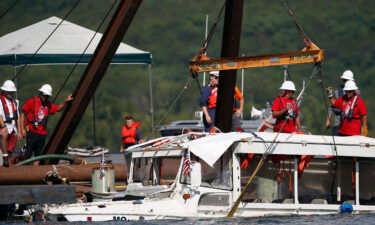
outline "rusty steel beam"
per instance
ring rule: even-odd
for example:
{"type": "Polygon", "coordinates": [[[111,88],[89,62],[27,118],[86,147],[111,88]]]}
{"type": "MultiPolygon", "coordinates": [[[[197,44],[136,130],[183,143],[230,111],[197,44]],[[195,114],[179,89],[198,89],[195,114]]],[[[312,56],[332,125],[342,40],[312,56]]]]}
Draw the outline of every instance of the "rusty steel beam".
{"type": "MultiPolygon", "coordinates": [[[[241,31],[242,18],[243,8],[243,0],[226,0],[224,26],[222,43],[221,58],[234,57],[239,56],[239,51],[241,31]]],[[[231,131],[234,95],[234,91],[236,80],[237,70],[226,70],[224,71],[220,71],[220,76],[218,90],[217,106],[216,110],[215,121],[215,126],[219,128],[222,132],[229,132],[231,131]]]]}
{"type": "MultiPolygon", "coordinates": [[[[110,22],[87,67],[78,85],[73,93],[74,99],[72,103],[68,104],[49,140],[42,154],[63,154],[81,119],[100,82],[104,75],[113,57],[140,5],[143,0],[122,0],[119,5],[110,22]]],[[[58,160],[46,160],[45,164],[56,164],[58,160]]]]}
{"type": "MultiPolygon", "coordinates": [[[[53,171],[53,165],[43,165],[35,166],[31,165],[22,166],[0,167],[0,185],[6,185],[39,184],[44,184],[45,182],[43,181],[49,171],[53,171]]],[[[99,168],[101,164],[97,163],[96,164],[82,165],[78,165],[60,164],[55,166],[58,174],[61,178],[67,178],[68,180],[73,182],[78,181],[91,181],[92,170],[95,168],[99,168]]],[[[126,170],[126,166],[123,164],[113,164],[115,171],[115,179],[119,181],[126,181],[127,174],[126,170]]]]}

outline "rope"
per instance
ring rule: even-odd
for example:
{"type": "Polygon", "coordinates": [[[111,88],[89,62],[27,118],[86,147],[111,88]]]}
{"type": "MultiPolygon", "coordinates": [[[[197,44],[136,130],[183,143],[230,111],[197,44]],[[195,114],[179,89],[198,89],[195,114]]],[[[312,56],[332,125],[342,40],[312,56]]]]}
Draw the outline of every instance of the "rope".
{"type": "Polygon", "coordinates": [[[12,8],[21,0],[16,0],[11,6],[0,15],[0,19],[2,19],[11,9],[12,11],[12,8]]]}
{"type": "Polygon", "coordinates": [[[169,113],[173,107],[176,103],[178,99],[182,96],[183,92],[187,89],[191,82],[193,78],[191,76],[183,88],[180,92],[176,97],[173,102],[169,107],[167,111],[162,118],[158,123],[153,130],[153,133],[157,128],[158,126],[162,123],[169,113]]]}
{"type": "Polygon", "coordinates": [[[300,34],[303,39],[309,39],[307,35],[304,31],[301,26],[297,21],[295,18],[293,13],[288,6],[285,0],[281,0],[284,6],[284,7],[292,19],[300,33],[300,34]]]}
{"type": "Polygon", "coordinates": [[[107,18],[112,10],[116,4],[118,0],[115,0],[109,10],[106,14],[102,20],[100,24],[96,30],[95,33],[80,56],[76,62],[74,66],[71,71],[66,78],[63,83],[53,100],[52,102],[54,103],[62,90],[78,65],[80,61],[84,55],[90,45],[97,34],[107,18]]]}
{"type": "Polygon", "coordinates": [[[12,80],[15,81],[16,79],[22,72],[28,64],[32,61],[35,56],[44,45],[54,33],[62,23],[70,14],[77,6],[80,2],[82,0],[77,0],[77,2],[73,6],[63,18],[60,22],[50,34],[44,41],[36,51],[29,59],[24,65],[13,78],[12,80]]]}

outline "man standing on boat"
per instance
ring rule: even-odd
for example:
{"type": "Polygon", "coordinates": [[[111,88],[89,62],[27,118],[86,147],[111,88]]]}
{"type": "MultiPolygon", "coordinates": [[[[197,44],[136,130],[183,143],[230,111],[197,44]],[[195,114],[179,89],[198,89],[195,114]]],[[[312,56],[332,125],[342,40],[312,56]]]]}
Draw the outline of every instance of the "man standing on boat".
{"type": "Polygon", "coordinates": [[[21,123],[19,117],[19,113],[18,109],[19,105],[19,101],[14,98],[14,94],[17,90],[13,81],[7,79],[4,83],[1,88],[2,92],[0,95],[1,104],[0,105],[0,127],[1,145],[3,157],[3,167],[9,167],[9,156],[8,154],[13,152],[16,145],[16,141],[17,137],[19,140],[23,137],[20,133],[21,129],[21,123]]]}
{"type": "Polygon", "coordinates": [[[125,152],[127,148],[134,145],[138,143],[143,143],[142,134],[139,128],[140,124],[141,125],[139,122],[135,122],[132,116],[131,117],[130,115],[125,117],[125,124],[122,128],[122,143],[120,148],[120,152],[125,152]]]}
{"type": "Polygon", "coordinates": [[[273,131],[275,132],[288,133],[293,133],[297,131],[301,131],[300,117],[298,116],[299,110],[297,105],[297,101],[293,97],[296,90],[294,83],[291,81],[285,81],[279,89],[283,90],[283,94],[279,95],[273,102],[272,107],[272,115],[276,120],[273,131]]]}
{"type": "MultiPolygon", "coordinates": [[[[329,108],[329,116],[326,121],[326,127],[329,128],[331,124],[330,120],[333,118],[333,128],[332,133],[335,137],[339,135],[340,122],[341,124],[340,116],[341,112],[340,109],[336,108],[331,105],[329,108]]],[[[344,71],[340,78],[342,79],[342,83],[337,89],[333,91],[333,96],[336,100],[342,96],[346,94],[345,93],[343,89],[346,82],[349,81],[355,81],[353,72],[351,70],[347,70],[345,71],[344,71]]],[[[356,90],[357,94],[360,94],[359,90],[356,90]]]]}
{"type": "Polygon", "coordinates": [[[338,132],[340,136],[344,136],[361,135],[366,136],[368,135],[367,120],[367,111],[365,103],[363,99],[358,96],[357,92],[358,88],[354,81],[347,81],[344,86],[343,91],[345,91],[345,95],[342,96],[337,99],[333,97],[333,91],[331,87],[327,88],[328,96],[333,107],[334,107],[340,110],[340,119],[341,123],[338,132]]]}
{"type": "MultiPolygon", "coordinates": [[[[211,130],[215,123],[215,118],[217,98],[218,89],[219,75],[219,71],[210,71],[210,83],[201,89],[201,95],[199,101],[200,106],[203,112],[203,121],[205,128],[206,133],[211,130]]],[[[238,87],[235,87],[234,103],[232,121],[232,131],[235,131],[241,128],[240,117],[243,111],[244,105],[244,99],[242,94],[238,87]],[[238,100],[239,102],[239,108],[238,105],[238,100]]]]}
{"type": "Polygon", "coordinates": [[[39,95],[34,97],[30,99],[23,105],[21,114],[22,134],[25,138],[26,135],[26,142],[25,159],[30,158],[34,153],[34,156],[38,156],[41,154],[45,141],[47,133],[47,124],[48,116],[60,111],[65,107],[68,102],[74,100],[70,94],[61,104],[57,105],[52,103],[48,100],[51,95],[52,97],[52,88],[50,84],[45,84],[39,89],[39,95]],[[24,124],[26,121],[26,125],[24,124]]]}
{"type": "Polygon", "coordinates": [[[125,117],[125,124],[122,128],[122,141],[120,149],[120,152],[123,152],[125,156],[125,160],[127,168],[128,174],[129,174],[130,167],[131,161],[131,155],[126,150],[130,147],[138,143],[143,143],[142,134],[139,128],[140,124],[139,122],[135,122],[132,116],[129,115],[125,117]]]}

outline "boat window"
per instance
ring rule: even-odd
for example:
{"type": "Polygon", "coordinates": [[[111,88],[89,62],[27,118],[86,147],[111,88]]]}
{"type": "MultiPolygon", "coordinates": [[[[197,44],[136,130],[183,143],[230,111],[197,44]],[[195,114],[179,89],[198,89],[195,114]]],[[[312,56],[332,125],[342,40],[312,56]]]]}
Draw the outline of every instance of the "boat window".
{"type": "MultiPolygon", "coordinates": [[[[302,162],[307,162],[305,157],[303,161],[300,156],[296,156],[299,162],[298,193],[299,203],[308,204],[315,202],[327,202],[324,204],[340,204],[346,201],[353,202],[355,198],[353,187],[352,173],[354,169],[354,162],[352,157],[330,158],[327,159],[326,156],[314,156],[308,163],[308,167],[303,167],[302,162]],[[341,197],[338,199],[337,192],[339,186],[340,188],[341,197]]],[[[247,202],[294,203],[294,156],[272,155],[270,160],[267,160],[257,174],[244,195],[243,201],[247,202]]],[[[364,172],[360,174],[360,200],[361,204],[374,204],[375,200],[370,196],[374,196],[375,191],[375,182],[365,182],[373,179],[373,173],[368,173],[364,172]]],[[[253,173],[262,155],[240,154],[241,161],[244,166],[244,160],[247,160],[248,164],[247,168],[242,167],[241,172],[241,186],[243,190],[250,177],[253,173]]],[[[371,166],[375,164],[375,159],[361,159],[359,164],[360,166],[359,171],[372,171],[371,166]]]]}
{"type": "MultiPolygon", "coordinates": [[[[199,162],[201,165],[202,181],[201,186],[220,189],[228,190],[232,189],[232,178],[231,180],[232,168],[230,167],[231,163],[231,153],[226,152],[214,165],[214,167],[210,166],[202,160],[195,156],[196,155],[191,154],[191,159],[192,163],[199,162]]],[[[191,184],[190,178],[190,174],[185,175],[181,174],[180,182],[186,184],[191,184]]]]}
{"type": "Polygon", "coordinates": [[[181,157],[160,157],[158,158],[138,158],[134,160],[133,181],[134,182],[142,183],[143,186],[156,185],[169,185],[173,183],[178,171],[180,165],[181,157]]]}

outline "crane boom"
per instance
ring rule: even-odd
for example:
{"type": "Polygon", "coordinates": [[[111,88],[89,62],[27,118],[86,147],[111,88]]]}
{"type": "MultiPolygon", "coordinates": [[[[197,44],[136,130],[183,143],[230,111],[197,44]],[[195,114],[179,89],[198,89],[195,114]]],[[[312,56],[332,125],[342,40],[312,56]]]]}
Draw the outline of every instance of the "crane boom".
{"type": "Polygon", "coordinates": [[[324,60],[324,51],[308,40],[305,47],[300,51],[286,53],[252,56],[232,57],[228,58],[214,59],[210,59],[202,53],[198,54],[190,63],[190,69],[192,73],[226,70],[242,69],[260,67],[274,66],[283,65],[320,62],[324,60]]]}

